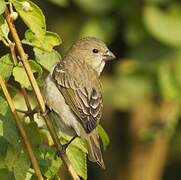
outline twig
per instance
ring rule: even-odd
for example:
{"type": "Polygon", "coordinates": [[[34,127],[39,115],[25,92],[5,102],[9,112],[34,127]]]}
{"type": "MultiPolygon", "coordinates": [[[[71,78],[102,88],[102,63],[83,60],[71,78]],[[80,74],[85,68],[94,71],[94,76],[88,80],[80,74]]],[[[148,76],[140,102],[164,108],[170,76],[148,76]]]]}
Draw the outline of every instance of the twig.
{"type": "MultiPolygon", "coordinates": [[[[25,88],[21,87],[21,93],[23,94],[24,98],[27,108],[27,114],[29,114],[29,116],[30,120],[33,120],[33,114],[31,113],[32,111],[31,104],[30,104],[27,92],[25,88]]],[[[15,43],[14,43],[10,41],[9,44],[9,46],[11,53],[14,65],[16,66],[18,62],[16,55],[15,48],[15,43]]]]}
{"type": "MultiPolygon", "coordinates": [[[[9,27],[11,33],[17,48],[17,50],[20,56],[21,60],[23,64],[28,77],[34,91],[35,92],[36,98],[40,107],[41,112],[44,113],[46,112],[46,107],[44,101],[37,83],[33,74],[30,66],[28,61],[28,57],[24,50],[21,42],[15,27],[13,21],[14,20],[10,17],[8,9],[6,9],[5,13],[5,17],[9,27]]],[[[49,120],[48,116],[44,116],[44,119],[50,133],[58,151],[61,152],[62,148],[62,145],[61,145],[57,135],[54,130],[50,120],[49,120]]],[[[71,165],[70,162],[67,157],[66,154],[62,154],[61,156],[68,169],[70,174],[74,180],[78,180],[80,179],[71,165]]]]}
{"type": "Polygon", "coordinates": [[[9,94],[4,81],[1,76],[0,74],[0,85],[4,94],[5,97],[8,103],[10,109],[12,113],[17,127],[23,139],[23,141],[26,147],[26,149],[28,153],[30,159],[32,163],[32,165],[35,171],[36,177],[37,175],[38,180],[43,180],[43,177],[41,173],[40,168],[33,152],[32,148],[25,131],[23,128],[23,127],[20,122],[20,119],[17,113],[13,102],[9,94]]]}

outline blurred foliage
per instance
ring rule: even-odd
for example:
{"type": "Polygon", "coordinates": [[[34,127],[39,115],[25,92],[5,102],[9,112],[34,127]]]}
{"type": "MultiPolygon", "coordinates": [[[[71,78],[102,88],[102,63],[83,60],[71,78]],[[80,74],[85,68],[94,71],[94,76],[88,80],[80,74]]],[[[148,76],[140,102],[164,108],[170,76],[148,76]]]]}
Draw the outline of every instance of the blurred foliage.
{"type": "MultiPolygon", "coordinates": [[[[49,71],[53,65],[67,50],[75,40],[83,36],[95,36],[106,42],[117,56],[117,60],[107,65],[105,72],[102,78],[103,83],[104,101],[105,112],[102,123],[108,131],[110,136],[111,146],[106,149],[105,157],[108,168],[105,172],[98,173],[92,166],[88,175],[89,179],[130,179],[124,173],[129,171],[124,169],[134,153],[134,144],[138,144],[147,149],[139,152],[144,156],[148,148],[151,150],[157,137],[164,132],[165,136],[162,140],[167,139],[169,144],[163,144],[160,140],[160,146],[156,145],[158,155],[160,148],[165,149],[164,153],[169,152],[165,156],[166,160],[160,159],[161,155],[156,159],[164,164],[161,168],[167,167],[163,173],[163,180],[181,179],[180,170],[181,172],[181,137],[180,133],[181,127],[180,118],[181,86],[181,4],[179,0],[107,0],[49,0],[45,1],[35,0],[33,2],[29,1],[32,9],[24,10],[19,7],[23,1],[18,1],[12,0],[16,10],[25,23],[28,29],[21,25],[18,25],[22,28],[21,35],[25,46],[29,45],[28,52],[33,48],[34,54],[30,53],[30,59],[34,59],[33,71],[41,86],[46,71],[49,71]],[[43,10],[45,17],[37,6],[38,5],[43,10]],[[52,34],[49,30],[56,32],[52,34]],[[45,16],[47,24],[46,29],[45,16]]],[[[11,121],[11,117],[7,117],[8,108],[3,96],[0,93],[0,143],[4,144],[0,150],[0,162],[7,162],[5,163],[0,163],[0,179],[17,178],[20,170],[16,168],[15,158],[20,157],[24,165],[22,172],[25,172],[30,166],[23,154],[17,151],[15,152],[12,145],[16,142],[21,144],[15,128],[11,121]],[[10,163],[8,159],[13,154],[14,158],[10,163]]],[[[15,80],[28,89],[31,97],[31,89],[27,80],[26,76],[18,76],[22,70],[21,65],[13,68],[10,55],[0,51],[1,56],[0,63],[0,72],[4,77],[8,83],[12,84],[15,80]]],[[[43,170],[44,174],[47,178],[54,177],[58,168],[63,163],[58,159],[54,158],[54,149],[45,144],[37,150],[37,156],[43,170]]],[[[86,148],[83,142],[79,140],[70,146],[68,153],[73,165],[81,177],[85,179],[87,178],[86,148]]],[[[32,138],[32,143],[37,144],[47,142],[52,143],[48,139],[46,130],[38,131],[39,126],[43,127],[40,122],[36,122],[40,124],[25,123],[25,126],[32,138]]],[[[0,40],[6,43],[7,35],[9,31],[3,17],[0,16],[0,40]]],[[[109,143],[109,139],[104,131],[100,127],[97,131],[102,132],[101,137],[104,147],[109,143]]],[[[4,12],[5,2],[0,0],[0,14],[4,12]]],[[[14,98],[16,106],[19,106],[21,100],[16,95],[14,98]]],[[[147,159],[145,167],[151,166],[151,160],[147,159]]],[[[62,142],[67,142],[70,137],[63,136],[62,142]]],[[[152,165],[157,168],[158,162],[152,165]]],[[[32,177],[30,173],[25,176],[32,177]]],[[[13,91],[12,86],[9,91],[13,91]]],[[[151,157],[150,153],[147,158],[151,157]]],[[[23,103],[20,107],[24,107],[23,103]]]]}

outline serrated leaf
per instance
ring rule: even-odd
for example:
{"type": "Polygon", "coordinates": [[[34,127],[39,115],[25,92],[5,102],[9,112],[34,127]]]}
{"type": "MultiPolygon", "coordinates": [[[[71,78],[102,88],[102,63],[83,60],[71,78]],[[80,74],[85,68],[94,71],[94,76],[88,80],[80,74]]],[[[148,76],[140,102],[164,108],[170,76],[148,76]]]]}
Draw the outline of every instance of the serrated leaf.
{"type": "Polygon", "coordinates": [[[61,58],[60,54],[57,51],[53,50],[50,52],[44,51],[38,48],[33,48],[35,54],[35,58],[37,62],[43,66],[46,70],[51,71],[52,68],[54,64],[58,62],[61,58]]]}
{"type": "Polygon", "coordinates": [[[27,0],[12,0],[13,4],[16,10],[19,14],[25,23],[31,31],[35,34],[36,38],[41,40],[43,39],[46,32],[46,29],[45,18],[40,8],[35,4],[31,1],[27,0]],[[25,2],[29,3],[30,7],[29,10],[26,10],[26,7],[25,9],[24,4],[25,2]]]}
{"type": "Polygon", "coordinates": [[[40,40],[37,38],[36,37],[31,30],[27,30],[25,33],[25,39],[21,41],[25,44],[35,47],[39,48],[46,51],[51,52],[54,46],[57,46],[62,43],[62,41],[59,36],[58,34],[51,32],[47,31],[45,35],[42,40],[40,40]]]}
{"type": "Polygon", "coordinates": [[[0,15],[5,11],[6,7],[5,1],[4,0],[0,0],[0,15]]]}
{"type": "Polygon", "coordinates": [[[11,54],[7,54],[3,56],[0,58],[0,73],[1,75],[5,80],[6,81],[9,79],[12,73],[13,67],[12,59],[10,55],[11,54]]]}
{"type": "MultiPolygon", "coordinates": [[[[84,140],[78,137],[76,137],[73,141],[72,143],[71,141],[71,145],[73,145],[81,150],[85,153],[88,153],[87,146],[87,145],[84,140]]],[[[72,138],[72,136],[70,136],[62,132],[61,133],[61,138],[65,139],[64,140],[63,142],[62,140],[62,143],[66,143],[69,142],[72,138]]]]}
{"type": "Polygon", "coordinates": [[[87,179],[87,162],[86,153],[85,153],[78,148],[71,144],[70,144],[67,149],[67,155],[71,163],[71,164],[75,170],[77,174],[83,178],[85,180],[87,179]]]}
{"type": "Polygon", "coordinates": [[[107,146],[108,146],[110,142],[109,137],[105,130],[104,129],[101,125],[98,125],[96,128],[96,130],[98,133],[102,141],[104,149],[105,150],[107,146]]]}
{"type": "Polygon", "coordinates": [[[21,152],[14,164],[13,168],[14,174],[16,180],[24,180],[26,176],[26,174],[28,170],[30,167],[30,162],[25,153],[21,152]]]}
{"type": "MultiPolygon", "coordinates": [[[[21,62],[17,64],[17,66],[13,68],[13,75],[15,79],[15,81],[19,82],[22,86],[26,88],[30,88],[31,86],[30,82],[29,81],[28,77],[25,71],[21,62]]],[[[29,60],[30,65],[34,74],[36,71],[38,74],[37,80],[38,79],[41,77],[42,73],[43,72],[41,67],[40,65],[36,63],[37,62],[33,60],[29,60]]]]}
{"type": "Polygon", "coordinates": [[[181,17],[181,13],[176,13],[177,10],[178,12],[178,7],[174,7],[170,6],[170,9],[164,11],[156,7],[157,6],[149,5],[151,6],[146,6],[144,10],[144,22],[147,28],[152,35],[159,40],[164,43],[175,47],[181,47],[181,20],[180,22],[181,17]]]}

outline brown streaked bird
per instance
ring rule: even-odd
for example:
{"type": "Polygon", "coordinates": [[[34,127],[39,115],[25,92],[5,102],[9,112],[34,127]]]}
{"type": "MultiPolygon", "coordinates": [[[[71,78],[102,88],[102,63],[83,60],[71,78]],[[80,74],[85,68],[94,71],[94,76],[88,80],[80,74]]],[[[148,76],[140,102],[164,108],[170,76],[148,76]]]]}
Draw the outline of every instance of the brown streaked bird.
{"type": "Polygon", "coordinates": [[[86,140],[88,147],[88,157],[90,161],[96,162],[103,168],[105,168],[104,162],[102,156],[101,150],[99,142],[99,138],[98,134],[95,129],[99,122],[102,114],[102,110],[103,104],[102,100],[101,85],[99,77],[104,67],[106,62],[115,58],[114,54],[108,49],[104,42],[101,41],[94,37],[84,37],[76,42],[70,49],[67,54],[63,59],[63,61],[58,62],[54,67],[52,72],[48,75],[45,81],[44,88],[44,96],[46,104],[51,111],[58,126],[62,131],[72,136],[78,136],[86,140]]]}

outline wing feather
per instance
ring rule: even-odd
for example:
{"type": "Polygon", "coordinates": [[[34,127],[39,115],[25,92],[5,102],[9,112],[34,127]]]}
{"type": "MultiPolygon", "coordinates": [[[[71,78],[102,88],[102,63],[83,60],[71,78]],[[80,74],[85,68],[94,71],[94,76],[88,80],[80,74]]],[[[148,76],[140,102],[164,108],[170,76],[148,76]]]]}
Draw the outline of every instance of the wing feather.
{"type": "Polygon", "coordinates": [[[63,95],[67,103],[71,109],[77,116],[84,128],[87,133],[90,133],[97,125],[97,124],[100,120],[102,112],[102,103],[101,86],[97,76],[97,77],[93,79],[95,71],[89,67],[89,71],[90,75],[86,71],[82,71],[82,69],[87,68],[88,67],[83,67],[81,66],[86,66],[86,64],[80,64],[81,63],[74,60],[71,64],[71,65],[75,64],[75,68],[82,68],[78,70],[77,69],[74,70],[77,72],[71,73],[69,69],[68,67],[67,69],[68,64],[65,64],[69,62],[67,62],[61,61],[63,62],[58,63],[54,69],[53,76],[55,80],[55,82],[58,88],[63,95]],[[85,82],[85,77],[88,78],[85,82]],[[80,63],[78,64],[78,65],[74,63],[80,63]]]}

